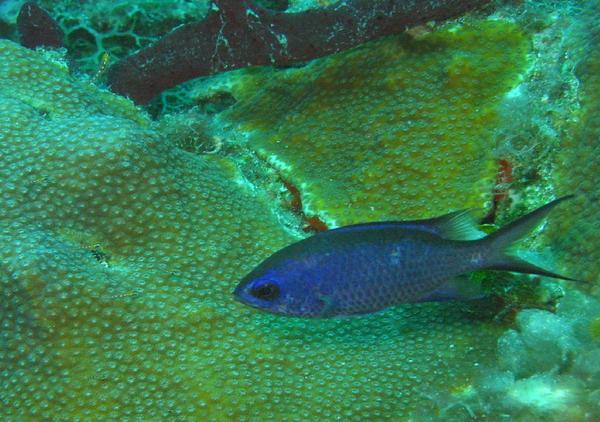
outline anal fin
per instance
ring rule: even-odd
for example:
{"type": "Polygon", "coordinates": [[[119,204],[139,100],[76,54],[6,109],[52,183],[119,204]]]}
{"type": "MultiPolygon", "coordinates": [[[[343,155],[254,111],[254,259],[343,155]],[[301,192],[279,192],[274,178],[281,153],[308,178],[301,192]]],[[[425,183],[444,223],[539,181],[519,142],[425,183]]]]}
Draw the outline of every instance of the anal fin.
{"type": "Polygon", "coordinates": [[[465,276],[459,276],[448,281],[436,289],[425,294],[419,298],[412,301],[413,303],[428,302],[438,302],[453,301],[457,300],[462,301],[479,299],[485,296],[479,283],[465,276]]]}

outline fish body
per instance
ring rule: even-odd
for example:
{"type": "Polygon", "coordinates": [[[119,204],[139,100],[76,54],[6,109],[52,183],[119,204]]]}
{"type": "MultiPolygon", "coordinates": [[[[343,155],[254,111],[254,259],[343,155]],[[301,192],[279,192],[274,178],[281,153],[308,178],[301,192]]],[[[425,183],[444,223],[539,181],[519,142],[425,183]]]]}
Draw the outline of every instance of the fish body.
{"type": "Polygon", "coordinates": [[[320,233],[283,248],[264,261],[244,278],[233,293],[237,299],[251,306],[274,313],[306,317],[326,317],[372,313],[396,304],[433,300],[452,299],[455,293],[448,282],[463,274],[482,269],[495,269],[538,274],[565,279],[569,279],[547,271],[509,254],[511,245],[538,224],[553,207],[569,197],[563,197],[540,208],[486,237],[479,238],[469,213],[462,211],[427,220],[371,223],[348,226],[320,233]]]}

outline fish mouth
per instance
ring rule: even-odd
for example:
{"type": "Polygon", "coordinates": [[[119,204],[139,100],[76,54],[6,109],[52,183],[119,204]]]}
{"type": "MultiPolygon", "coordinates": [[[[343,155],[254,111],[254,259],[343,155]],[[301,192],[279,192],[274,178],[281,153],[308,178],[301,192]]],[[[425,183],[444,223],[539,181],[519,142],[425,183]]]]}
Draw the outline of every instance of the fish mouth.
{"type": "Polygon", "coordinates": [[[239,285],[233,290],[232,294],[235,300],[239,302],[242,302],[241,294],[243,291],[241,284],[237,284],[239,285]]]}

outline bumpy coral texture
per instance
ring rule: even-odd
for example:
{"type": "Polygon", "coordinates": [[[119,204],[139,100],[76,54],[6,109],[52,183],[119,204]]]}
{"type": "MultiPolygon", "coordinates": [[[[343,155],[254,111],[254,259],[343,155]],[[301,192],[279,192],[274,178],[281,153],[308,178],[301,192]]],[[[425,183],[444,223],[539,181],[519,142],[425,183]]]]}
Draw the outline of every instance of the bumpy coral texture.
{"type": "Polygon", "coordinates": [[[407,35],[387,38],[312,64],[301,69],[257,72],[231,78],[227,87],[238,101],[223,117],[248,132],[250,146],[281,169],[285,177],[300,186],[307,210],[339,225],[383,218],[420,218],[431,213],[472,206],[480,207],[490,198],[496,167],[492,153],[494,146],[493,129],[498,120],[497,111],[499,99],[515,85],[526,64],[527,38],[513,25],[501,22],[489,22],[458,27],[454,26],[412,39],[407,35]]]}
{"type": "MultiPolygon", "coordinates": [[[[594,283],[591,288],[596,297],[600,297],[600,229],[600,187],[598,183],[600,172],[600,54],[594,42],[600,35],[596,22],[589,33],[588,53],[585,59],[578,63],[576,73],[581,82],[581,94],[582,108],[581,119],[571,136],[567,136],[557,157],[556,183],[561,190],[578,194],[577,200],[569,215],[556,215],[552,240],[565,262],[579,277],[594,283]]],[[[591,2],[590,10],[600,10],[600,2],[591,2]]]]}
{"type": "Polygon", "coordinates": [[[468,385],[475,367],[490,361],[498,329],[473,319],[457,305],[430,304],[402,307],[362,318],[318,321],[281,318],[253,310],[233,301],[231,291],[242,275],[260,260],[293,239],[279,227],[265,197],[242,184],[230,159],[189,154],[169,142],[128,101],[71,78],[62,64],[7,41],[0,41],[0,194],[3,210],[0,216],[0,412],[3,418],[139,417],[143,419],[187,416],[202,420],[242,420],[246,418],[310,420],[335,417],[358,420],[405,417],[413,410],[431,405],[434,392],[460,391],[468,385]]]}

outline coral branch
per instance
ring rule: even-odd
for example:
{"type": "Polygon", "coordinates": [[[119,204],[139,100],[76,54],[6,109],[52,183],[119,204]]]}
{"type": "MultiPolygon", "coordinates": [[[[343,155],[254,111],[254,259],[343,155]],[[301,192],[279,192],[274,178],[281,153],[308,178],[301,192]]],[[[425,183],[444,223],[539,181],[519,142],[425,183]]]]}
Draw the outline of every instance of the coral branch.
{"type": "Polygon", "coordinates": [[[50,15],[44,10],[31,1],[24,3],[20,10],[17,20],[18,31],[19,31],[22,45],[28,48],[33,49],[40,47],[50,47],[59,48],[63,46],[64,34],[62,30],[50,15]]]}
{"type": "Polygon", "coordinates": [[[153,45],[115,64],[109,69],[108,80],[113,91],[128,96],[138,103],[146,103],[164,90],[194,78],[253,65],[266,65],[285,66],[338,52],[379,37],[403,31],[408,28],[434,20],[442,20],[458,16],[469,10],[486,4],[491,0],[394,0],[375,2],[368,0],[350,0],[325,8],[296,13],[278,13],[259,7],[249,0],[214,0],[212,10],[204,20],[179,27],[153,45]]]}

